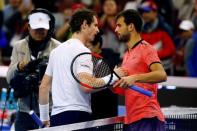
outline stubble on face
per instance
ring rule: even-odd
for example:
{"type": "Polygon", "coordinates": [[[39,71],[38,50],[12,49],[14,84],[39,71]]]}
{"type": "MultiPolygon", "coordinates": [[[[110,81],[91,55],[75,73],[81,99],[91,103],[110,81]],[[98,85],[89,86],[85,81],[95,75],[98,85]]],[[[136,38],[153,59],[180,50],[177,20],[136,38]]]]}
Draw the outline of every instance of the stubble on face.
{"type": "Polygon", "coordinates": [[[120,33],[119,35],[119,39],[121,42],[125,42],[125,43],[129,41],[130,39],[130,32],[125,32],[125,33],[121,35],[120,33]]]}

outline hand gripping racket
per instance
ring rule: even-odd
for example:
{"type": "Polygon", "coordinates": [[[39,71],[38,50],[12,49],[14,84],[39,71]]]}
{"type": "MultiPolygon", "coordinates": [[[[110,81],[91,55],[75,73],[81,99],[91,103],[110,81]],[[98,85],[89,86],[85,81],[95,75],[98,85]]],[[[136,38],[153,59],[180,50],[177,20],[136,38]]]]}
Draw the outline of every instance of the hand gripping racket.
{"type": "MultiPolygon", "coordinates": [[[[74,57],[74,58],[71,63],[70,70],[71,68],[71,73],[74,79],[82,86],[93,89],[98,89],[103,88],[110,87],[113,82],[118,79],[120,79],[120,78],[117,73],[114,72],[114,71],[109,65],[103,57],[98,54],[94,53],[84,52],[85,53],[81,53],[74,57]]],[[[129,88],[147,96],[151,97],[154,94],[150,91],[149,91],[137,86],[130,86],[129,88]]]]}

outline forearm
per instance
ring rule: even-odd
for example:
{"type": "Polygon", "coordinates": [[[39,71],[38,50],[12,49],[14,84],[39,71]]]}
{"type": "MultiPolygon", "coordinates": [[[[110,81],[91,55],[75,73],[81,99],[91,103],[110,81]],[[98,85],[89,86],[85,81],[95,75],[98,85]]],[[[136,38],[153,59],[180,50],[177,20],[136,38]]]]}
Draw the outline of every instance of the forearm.
{"type": "Polygon", "coordinates": [[[84,87],[83,84],[80,86],[82,90],[86,93],[90,93],[97,92],[101,90],[103,90],[103,88],[95,88],[97,87],[103,87],[101,86],[105,85],[104,80],[103,80],[99,78],[96,78],[90,77],[86,79],[83,79],[82,82],[84,82],[84,87]],[[92,88],[93,86],[94,88],[92,88]]]}
{"type": "MultiPolygon", "coordinates": [[[[82,90],[86,93],[91,93],[99,91],[105,89],[103,88],[99,88],[104,86],[109,82],[110,78],[110,75],[105,77],[99,78],[94,77],[91,75],[87,73],[80,73],[78,76],[78,78],[81,83],[80,82],[81,86],[80,86],[82,90]]],[[[115,75],[112,80],[112,82],[114,78],[115,80],[115,75]]]]}
{"type": "Polygon", "coordinates": [[[39,90],[39,104],[44,105],[44,104],[48,104],[49,102],[49,93],[51,85],[52,77],[49,76],[45,74],[40,85],[39,90]]]}
{"type": "Polygon", "coordinates": [[[39,105],[40,115],[40,119],[43,121],[48,121],[49,119],[49,89],[51,88],[49,88],[51,84],[51,77],[50,77],[46,75],[44,75],[42,82],[39,88],[39,105]]]}
{"type": "Polygon", "coordinates": [[[134,77],[135,81],[135,82],[146,83],[156,83],[166,81],[167,78],[166,75],[165,71],[154,71],[147,73],[143,74],[139,74],[133,75],[130,77],[134,77]]]}
{"type": "Polygon", "coordinates": [[[39,90],[39,104],[44,105],[49,103],[49,91],[45,89],[47,88],[42,85],[40,85],[39,90]]]}

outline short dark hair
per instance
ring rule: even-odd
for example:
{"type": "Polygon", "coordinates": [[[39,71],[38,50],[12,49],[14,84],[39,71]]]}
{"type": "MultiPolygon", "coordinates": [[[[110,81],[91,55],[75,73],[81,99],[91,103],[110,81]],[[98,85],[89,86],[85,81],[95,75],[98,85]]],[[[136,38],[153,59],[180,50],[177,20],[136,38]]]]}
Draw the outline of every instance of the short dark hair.
{"type": "Polygon", "coordinates": [[[82,9],[84,10],[79,10],[74,13],[70,21],[70,28],[72,33],[77,32],[81,30],[81,26],[86,19],[88,25],[90,25],[93,21],[93,16],[97,16],[96,15],[94,12],[87,9],[82,9]]]}
{"type": "Polygon", "coordinates": [[[141,32],[143,23],[142,19],[140,15],[140,13],[135,10],[131,9],[129,9],[124,11],[123,11],[119,13],[116,17],[116,20],[121,17],[124,17],[124,22],[128,25],[132,23],[133,23],[137,32],[141,32]]]}

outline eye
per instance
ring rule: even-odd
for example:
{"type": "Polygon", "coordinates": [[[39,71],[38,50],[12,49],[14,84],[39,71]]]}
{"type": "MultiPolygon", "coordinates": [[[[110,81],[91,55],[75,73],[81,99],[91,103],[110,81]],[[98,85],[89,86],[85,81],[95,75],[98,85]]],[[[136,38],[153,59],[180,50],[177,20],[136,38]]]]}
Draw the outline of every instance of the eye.
{"type": "Polygon", "coordinates": [[[121,27],[121,25],[120,24],[116,24],[116,27],[121,27]]]}

